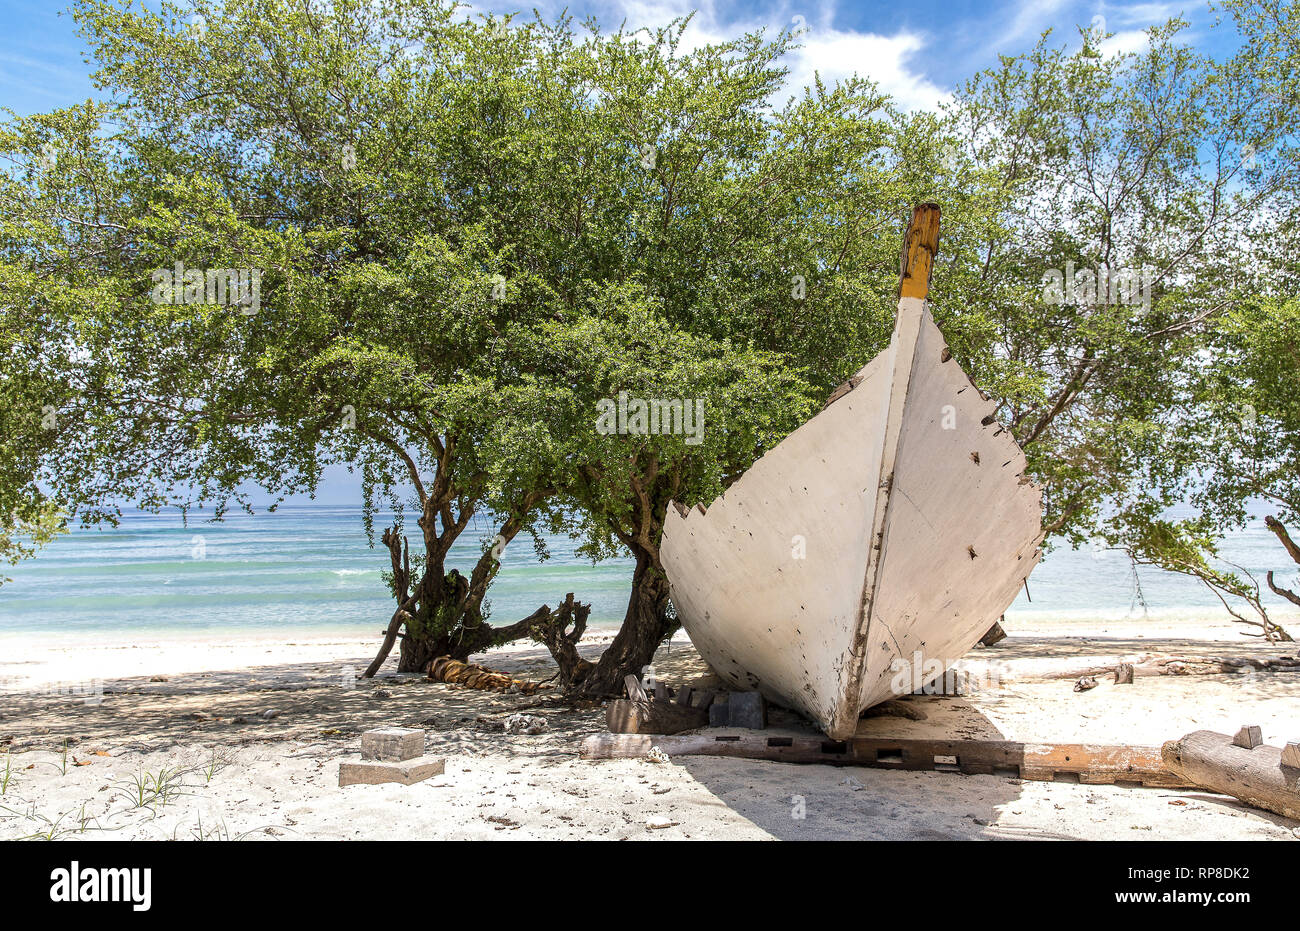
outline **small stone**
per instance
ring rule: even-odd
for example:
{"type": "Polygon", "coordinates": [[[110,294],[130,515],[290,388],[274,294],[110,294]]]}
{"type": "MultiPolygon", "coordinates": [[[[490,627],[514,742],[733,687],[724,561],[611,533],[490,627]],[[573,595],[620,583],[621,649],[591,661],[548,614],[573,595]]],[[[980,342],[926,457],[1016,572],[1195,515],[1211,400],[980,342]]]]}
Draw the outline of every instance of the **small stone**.
{"type": "Polygon", "coordinates": [[[263,711],[260,716],[265,720],[270,720],[276,718],[281,714],[280,710],[272,708],[270,708],[263,711]]]}
{"type": "Polygon", "coordinates": [[[849,776],[839,782],[841,785],[845,785],[854,791],[859,791],[865,788],[864,784],[862,783],[854,777],[849,776]]]}
{"type": "Polygon", "coordinates": [[[674,822],[663,816],[650,816],[646,822],[646,828],[650,830],[659,830],[677,826],[680,822],[674,822]]]}
{"type": "Polygon", "coordinates": [[[392,698],[393,693],[390,690],[381,688],[374,691],[371,697],[376,700],[384,700],[392,698]]]}
{"type": "Polygon", "coordinates": [[[1077,681],[1073,690],[1076,692],[1083,692],[1095,688],[1098,684],[1095,678],[1091,676],[1084,676],[1077,681]]]}

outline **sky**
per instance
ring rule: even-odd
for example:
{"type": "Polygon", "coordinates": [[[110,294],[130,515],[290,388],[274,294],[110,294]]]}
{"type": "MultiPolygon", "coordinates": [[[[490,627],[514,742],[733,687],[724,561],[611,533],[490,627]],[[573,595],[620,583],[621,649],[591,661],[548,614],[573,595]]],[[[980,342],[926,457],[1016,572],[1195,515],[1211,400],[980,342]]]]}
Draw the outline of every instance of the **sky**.
{"type": "MultiPolygon", "coordinates": [[[[855,73],[871,79],[908,110],[935,108],[961,83],[979,70],[994,65],[998,55],[1027,51],[1047,28],[1064,42],[1078,44],[1077,26],[1097,28],[1113,34],[1104,47],[1111,52],[1138,51],[1145,42],[1143,29],[1179,15],[1191,25],[1183,38],[1203,52],[1226,55],[1237,45],[1231,24],[1215,27],[1219,16],[1204,0],[1114,3],[1091,0],[935,0],[848,2],[748,2],[741,0],[583,0],[579,2],[502,2],[475,0],[476,11],[529,13],[534,6],[549,17],[565,8],[579,20],[591,15],[611,29],[624,22],[632,27],[664,25],[675,17],[697,12],[684,40],[689,45],[730,38],[761,28],[803,27],[803,46],[788,63],[793,83],[806,85],[817,72],[828,83],[855,73]]],[[[50,110],[96,97],[82,41],[63,1],[0,0],[0,106],[21,116],[50,110]]],[[[328,472],[315,500],[321,503],[352,504],[359,501],[359,480],[340,467],[328,472]]]]}
{"type": "MultiPolygon", "coordinates": [[[[1187,41],[1208,51],[1221,51],[1236,44],[1230,27],[1214,28],[1218,16],[1204,0],[1114,3],[1091,0],[937,0],[842,2],[747,2],[743,0],[604,0],[573,2],[503,2],[476,0],[475,10],[527,13],[535,6],[547,15],[566,8],[579,20],[590,14],[611,28],[626,20],[630,26],[659,25],[696,10],[686,41],[700,43],[735,36],[760,27],[805,26],[804,48],[790,61],[793,80],[806,84],[817,70],[827,81],[857,73],[872,79],[909,109],[932,108],[969,75],[996,62],[998,54],[1014,54],[1029,49],[1044,29],[1074,40],[1077,25],[1100,27],[1115,35],[1108,42],[1112,50],[1132,50],[1142,46],[1144,28],[1180,15],[1192,25],[1187,41]]],[[[5,0],[0,8],[0,106],[24,115],[74,103],[95,95],[81,40],[63,1],[5,0]]]]}

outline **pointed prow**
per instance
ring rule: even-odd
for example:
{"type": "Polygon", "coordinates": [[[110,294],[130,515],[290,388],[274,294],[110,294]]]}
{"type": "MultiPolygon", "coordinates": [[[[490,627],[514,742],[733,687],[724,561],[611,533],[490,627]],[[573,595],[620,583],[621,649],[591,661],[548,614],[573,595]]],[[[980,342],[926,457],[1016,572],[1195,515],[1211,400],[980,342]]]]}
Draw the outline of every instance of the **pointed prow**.
{"type": "Polygon", "coordinates": [[[915,208],[906,234],[902,253],[899,297],[925,299],[928,293],[934,258],[937,253],[941,212],[936,203],[922,203],[915,208]]]}

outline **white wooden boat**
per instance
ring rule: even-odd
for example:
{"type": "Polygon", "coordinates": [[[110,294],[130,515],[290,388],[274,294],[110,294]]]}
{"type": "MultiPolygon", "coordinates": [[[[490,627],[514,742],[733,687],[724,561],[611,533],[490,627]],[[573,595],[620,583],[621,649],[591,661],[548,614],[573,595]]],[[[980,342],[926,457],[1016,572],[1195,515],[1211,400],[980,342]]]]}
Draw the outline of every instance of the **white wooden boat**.
{"type": "Polygon", "coordinates": [[[1008,431],[993,416],[994,407],[953,359],[925,303],[938,236],[939,210],[924,204],[915,211],[906,239],[897,319],[890,345],[833,394],[826,407],[762,457],[707,509],[669,508],[660,551],[678,615],[702,657],[733,687],[760,690],[770,701],[802,711],[836,740],[854,735],[861,711],[903,691],[914,691],[940,674],[971,649],[1010,604],[1041,556],[1040,490],[1025,474],[1026,458],[1008,431]]]}

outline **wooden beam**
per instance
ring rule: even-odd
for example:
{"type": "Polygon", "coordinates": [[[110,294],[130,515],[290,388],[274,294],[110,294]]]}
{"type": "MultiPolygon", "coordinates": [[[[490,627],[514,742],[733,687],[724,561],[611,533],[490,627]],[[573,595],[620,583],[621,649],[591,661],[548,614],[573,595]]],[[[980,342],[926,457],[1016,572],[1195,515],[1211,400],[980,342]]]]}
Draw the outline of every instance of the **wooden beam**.
{"type": "Polygon", "coordinates": [[[1054,781],[1058,776],[1073,777],[1086,784],[1132,783],[1160,787],[1185,787],[1193,784],[1171,772],[1162,760],[1159,747],[1064,744],[1029,744],[1011,741],[856,737],[841,741],[815,737],[794,737],[707,735],[596,734],[583,741],[580,755],[585,759],[635,758],[644,756],[655,745],[670,756],[691,755],[723,756],[791,763],[860,766],[911,771],[938,771],[977,775],[1005,775],[1039,781],[1054,781]]]}

